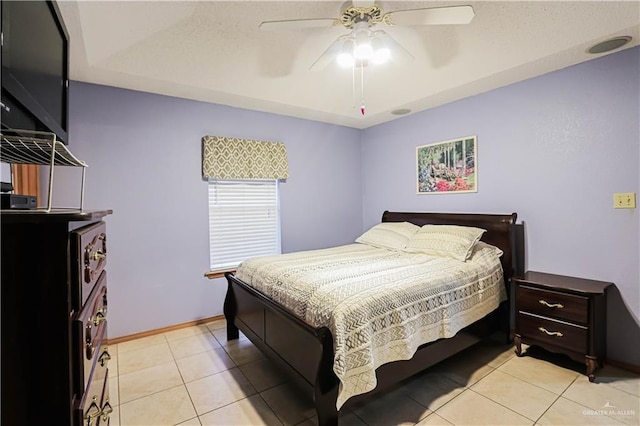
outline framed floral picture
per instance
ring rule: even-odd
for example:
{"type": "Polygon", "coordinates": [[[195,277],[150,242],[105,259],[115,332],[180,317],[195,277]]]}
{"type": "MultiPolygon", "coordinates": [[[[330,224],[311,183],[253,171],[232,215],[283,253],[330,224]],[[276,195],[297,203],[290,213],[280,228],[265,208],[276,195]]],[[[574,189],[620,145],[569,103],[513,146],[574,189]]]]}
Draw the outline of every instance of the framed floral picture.
{"type": "Polygon", "coordinates": [[[466,137],[416,147],[417,193],[423,194],[464,193],[477,192],[477,136],[466,137]]]}

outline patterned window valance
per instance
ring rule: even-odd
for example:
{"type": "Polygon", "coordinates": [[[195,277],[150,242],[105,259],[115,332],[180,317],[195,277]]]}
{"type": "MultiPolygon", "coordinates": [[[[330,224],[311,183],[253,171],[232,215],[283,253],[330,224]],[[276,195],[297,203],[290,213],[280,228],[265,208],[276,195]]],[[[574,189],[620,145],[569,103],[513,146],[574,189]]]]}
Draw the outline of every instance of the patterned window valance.
{"type": "Polygon", "coordinates": [[[288,164],[285,144],[281,143],[213,136],[206,136],[202,138],[203,146],[203,159],[202,170],[204,178],[225,179],[275,179],[282,180],[288,178],[288,164]]]}

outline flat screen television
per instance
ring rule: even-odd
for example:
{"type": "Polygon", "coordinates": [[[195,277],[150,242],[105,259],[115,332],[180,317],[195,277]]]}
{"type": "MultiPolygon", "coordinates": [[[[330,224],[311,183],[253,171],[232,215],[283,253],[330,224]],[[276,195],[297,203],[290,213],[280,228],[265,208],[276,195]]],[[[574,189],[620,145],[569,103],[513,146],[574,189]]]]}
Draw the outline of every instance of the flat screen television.
{"type": "Polygon", "coordinates": [[[1,72],[1,122],[3,128],[32,130],[52,132],[63,142],[68,144],[68,121],[69,37],[57,5],[54,1],[1,1],[1,72]]]}

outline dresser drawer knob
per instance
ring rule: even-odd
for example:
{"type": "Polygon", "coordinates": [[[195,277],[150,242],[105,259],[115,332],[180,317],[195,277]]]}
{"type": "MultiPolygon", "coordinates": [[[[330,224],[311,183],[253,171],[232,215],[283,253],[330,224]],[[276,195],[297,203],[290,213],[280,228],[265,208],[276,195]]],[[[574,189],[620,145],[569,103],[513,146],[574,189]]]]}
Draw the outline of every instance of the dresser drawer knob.
{"type": "Polygon", "coordinates": [[[97,252],[93,252],[92,256],[93,260],[98,260],[106,258],[106,253],[104,253],[100,250],[95,251],[97,252]]]}
{"type": "Polygon", "coordinates": [[[538,330],[548,335],[553,336],[559,337],[563,337],[563,334],[560,332],[551,332],[547,330],[543,327],[539,327],[538,330]]]}
{"type": "Polygon", "coordinates": [[[543,300],[539,300],[539,303],[550,308],[557,308],[561,309],[565,306],[559,303],[551,304],[546,301],[542,299],[543,300]]]}

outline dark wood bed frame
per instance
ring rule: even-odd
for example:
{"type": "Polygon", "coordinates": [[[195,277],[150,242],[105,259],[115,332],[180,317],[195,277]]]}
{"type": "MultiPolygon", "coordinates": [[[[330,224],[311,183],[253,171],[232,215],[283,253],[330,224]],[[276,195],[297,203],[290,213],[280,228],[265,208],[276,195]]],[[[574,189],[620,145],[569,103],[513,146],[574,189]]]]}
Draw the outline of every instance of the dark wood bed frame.
{"type": "MultiPolygon", "coordinates": [[[[338,425],[338,412],[336,405],[339,381],[333,370],[334,351],[332,334],[327,327],[314,328],[283,307],[241,281],[232,274],[227,272],[228,289],[224,304],[224,312],[227,323],[227,340],[238,339],[240,330],[275,363],[291,375],[295,382],[308,390],[314,401],[320,426],[338,425]]],[[[505,339],[509,339],[509,302],[507,301],[489,315],[465,328],[449,339],[441,339],[421,346],[411,360],[397,361],[383,365],[376,370],[378,385],[372,392],[350,398],[348,404],[385,389],[469,347],[499,330],[505,331],[505,339]]],[[[501,258],[508,295],[511,278],[516,272],[517,259],[522,259],[522,244],[516,251],[516,213],[506,215],[390,212],[385,210],[381,222],[411,222],[420,226],[427,224],[450,224],[479,227],[487,230],[481,240],[500,248],[505,253],[501,258]]]]}

